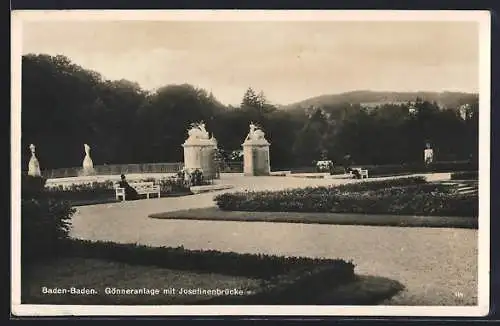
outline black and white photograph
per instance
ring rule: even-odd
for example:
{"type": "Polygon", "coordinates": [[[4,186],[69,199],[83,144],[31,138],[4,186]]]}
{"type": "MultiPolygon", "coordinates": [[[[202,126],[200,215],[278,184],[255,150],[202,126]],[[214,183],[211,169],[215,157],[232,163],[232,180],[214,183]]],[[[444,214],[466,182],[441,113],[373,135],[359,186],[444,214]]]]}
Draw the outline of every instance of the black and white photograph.
{"type": "Polygon", "coordinates": [[[483,316],[489,313],[490,38],[490,13],[486,11],[279,11],[252,10],[22,11],[12,11],[12,141],[11,145],[12,169],[12,313],[17,316],[154,315],[483,316]]]}

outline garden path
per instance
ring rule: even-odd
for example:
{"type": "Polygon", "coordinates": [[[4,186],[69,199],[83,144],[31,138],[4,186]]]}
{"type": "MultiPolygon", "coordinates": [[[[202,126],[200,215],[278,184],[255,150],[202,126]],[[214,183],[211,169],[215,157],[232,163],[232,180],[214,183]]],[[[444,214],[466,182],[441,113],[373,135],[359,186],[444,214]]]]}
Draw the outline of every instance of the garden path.
{"type": "MultiPolygon", "coordinates": [[[[354,226],[249,222],[170,220],[149,219],[148,214],[183,209],[209,207],[215,205],[212,199],[216,192],[182,197],[154,199],[79,207],[73,219],[72,237],[83,239],[133,243],[155,246],[183,246],[188,249],[211,249],[224,251],[317,257],[340,258],[354,261],[357,274],[377,275],[397,280],[406,286],[407,290],[390,300],[387,304],[408,305],[466,305],[477,304],[477,230],[354,226]]],[[[235,185],[234,191],[245,189],[270,190],[329,184],[340,184],[353,181],[341,179],[312,179],[285,177],[243,177],[235,175],[225,177],[220,181],[235,185]]]]}

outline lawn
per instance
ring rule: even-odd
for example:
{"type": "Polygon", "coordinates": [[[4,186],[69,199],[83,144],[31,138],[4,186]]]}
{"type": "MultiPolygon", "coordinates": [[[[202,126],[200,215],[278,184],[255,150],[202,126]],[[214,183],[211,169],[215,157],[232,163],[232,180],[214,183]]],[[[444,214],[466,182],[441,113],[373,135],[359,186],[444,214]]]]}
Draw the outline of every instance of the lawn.
{"type": "Polygon", "coordinates": [[[343,225],[359,225],[382,226],[409,227],[459,228],[472,229],[477,229],[479,220],[467,217],[443,216],[423,216],[405,215],[369,214],[306,212],[271,212],[249,211],[230,211],[222,210],[216,207],[210,207],[204,208],[183,210],[151,214],[149,217],[157,219],[175,219],[198,220],[231,221],[260,222],[289,223],[320,224],[343,225]]]}
{"type": "Polygon", "coordinates": [[[198,289],[236,289],[246,294],[259,288],[260,281],[256,279],[212,273],[201,273],[141,265],[134,265],[102,259],[76,258],[64,258],[45,263],[40,263],[33,266],[26,276],[26,281],[23,288],[23,303],[38,304],[96,304],[100,305],[113,304],[190,304],[212,298],[214,294],[209,292],[201,293],[185,292],[185,290],[198,289]],[[68,294],[57,294],[43,293],[45,288],[49,290],[60,289],[68,289],[68,294]],[[79,294],[71,294],[70,289],[86,289],[97,293],[79,294]],[[119,292],[128,289],[129,293],[119,292]],[[131,290],[140,291],[135,293],[131,290]]]}
{"type": "MultiPolygon", "coordinates": [[[[82,258],[64,258],[34,265],[23,277],[22,296],[23,304],[137,305],[155,305],[244,304],[257,304],[262,300],[263,290],[266,286],[262,279],[213,273],[203,273],[149,266],[128,264],[109,260],[82,258]],[[254,300],[244,301],[250,296],[260,292],[261,296],[256,296],[254,300]],[[67,291],[58,295],[56,291],[67,291]]],[[[315,297],[307,297],[306,302],[299,299],[307,293],[296,292],[294,296],[303,304],[336,305],[373,305],[392,297],[404,289],[403,285],[396,281],[381,277],[365,276],[355,276],[352,281],[329,287],[327,281],[321,291],[314,291],[315,297]]]]}
{"type": "Polygon", "coordinates": [[[110,242],[97,242],[71,239],[63,243],[57,255],[29,261],[22,265],[22,302],[28,304],[81,304],[104,305],[108,304],[125,305],[142,304],[146,305],[197,304],[242,304],[373,304],[389,298],[405,288],[400,283],[383,278],[360,279],[354,272],[355,264],[341,259],[330,259],[222,252],[213,250],[188,250],[181,247],[153,247],[134,244],[121,244],[110,242]],[[357,294],[345,294],[349,288],[358,288],[364,283],[367,291],[357,294]]]}

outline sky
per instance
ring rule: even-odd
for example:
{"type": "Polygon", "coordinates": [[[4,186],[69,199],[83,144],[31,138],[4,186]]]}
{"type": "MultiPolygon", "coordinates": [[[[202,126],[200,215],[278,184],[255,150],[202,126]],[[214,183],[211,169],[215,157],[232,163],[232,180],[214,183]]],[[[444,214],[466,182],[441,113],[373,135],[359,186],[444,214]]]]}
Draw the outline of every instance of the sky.
{"type": "Polygon", "coordinates": [[[333,94],[356,90],[393,91],[454,91],[479,92],[479,31],[477,22],[381,21],[274,21],[118,21],[50,21],[28,22],[23,24],[23,53],[63,54],[82,67],[101,73],[105,79],[126,79],[139,83],[144,89],[153,90],[164,85],[188,83],[209,90],[224,104],[239,105],[246,89],[250,87],[263,92],[271,103],[285,105],[323,94],[333,94]]]}

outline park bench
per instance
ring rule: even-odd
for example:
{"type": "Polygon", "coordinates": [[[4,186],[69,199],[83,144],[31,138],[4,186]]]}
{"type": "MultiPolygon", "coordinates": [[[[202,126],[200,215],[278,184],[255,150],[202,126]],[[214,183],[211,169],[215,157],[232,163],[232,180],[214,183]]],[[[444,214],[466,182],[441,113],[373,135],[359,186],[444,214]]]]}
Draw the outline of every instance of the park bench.
{"type": "Polygon", "coordinates": [[[353,170],[357,170],[359,172],[361,179],[366,178],[368,178],[368,171],[367,169],[357,168],[352,168],[350,172],[349,170],[349,173],[353,178],[354,176],[353,170]]]}
{"type": "MultiPolygon", "coordinates": [[[[160,187],[159,185],[155,185],[154,182],[130,182],[129,185],[136,190],[139,195],[146,195],[146,198],[150,199],[150,194],[157,194],[157,197],[160,198],[160,187]]],[[[126,199],[125,192],[125,188],[119,187],[119,186],[118,182],[115,186],[116,199],[119,200],[120,196],[124,202],[126,199]]]]}

